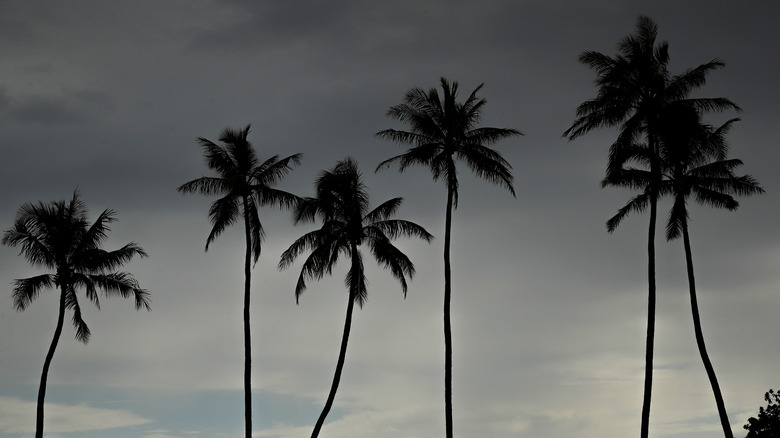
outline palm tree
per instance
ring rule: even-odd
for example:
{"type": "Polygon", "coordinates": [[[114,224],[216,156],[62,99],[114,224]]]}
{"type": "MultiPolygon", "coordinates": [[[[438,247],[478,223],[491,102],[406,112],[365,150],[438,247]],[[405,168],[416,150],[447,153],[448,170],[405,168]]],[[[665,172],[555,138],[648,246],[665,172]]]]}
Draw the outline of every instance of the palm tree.
{"type": "Polygon", "coordinates": [[[671,195],[674,200],[666,228],[667,241],[682,237],[684,247],[695,336],[699,352],[713,391],[722,427],[726,438],[733,438],[733,433],[730,425],[723,398],[713,367],[706,350],[698,307],[692,253],[688,225],[687,199],[692,195],[699,204],[735,210],[739,205],[732,195],[749,196],[765,192],[750,175],[736,176],[733,170],[742,165],[741,159],[727,159],[728,146],[724,138],[737,118],[728,121],[716,129],[701,123],[698,112],[693,108],[682,106],[667,113],[661,120],[661,153],[665,177],[659,193],[671,195]]]}
{"type": "Polygon", "coordinates": [[[66,310],[72,311],[72,322],[76,330],[75,338],[86,345],[92,333],[83,318],[76,290],[83,289],[87,298],[100,309],[98,289],[107,297],[117,295],[123,298],[134,298],[136,309],[150,309],[149,293],[141,287],[131,274],[115,270],[136,256],[147,257],[143,249],[131,242],[114,251],[102,250],[100,246],[110,230],[109,224],[116,220],[116,212],[110,209],[104,210],[90,226],[86,206],[75,191],[70,201],[28,203],[21,206],[17,213],[13,227],[3,233],[2,244],[14,247],[21,246],[21,253],[33,266],[51,269],[55,272],[14,281],[13,295],[14,306],[17,311],[24,311],[44,289],[54,287],[60,290],[58,317],[54,335],[44,362],[37,399],[36,424],[36,438],[42,438],[44,425],[44,404],[49,368],[62,332],[66,310]]]}
{"type": "Polygon", "coordinates": [[[401,205],[402,198],[392,198],[369,212],[369,198],[356,163],[350,157],[338,162],[332,170],[323,172],[315,182],[316,197],[303,199],[295,211],[295,223],[312,221],[318,216],[322,222],[321,228],[306,234],[295,241],[282,255],[279,264],[280,270],[289,267],[300,254],[311,251],[304,263],[295,289],[296,303],[307,286],[306,281],[310,279],[321,279],[326,273],[330,274],[340,255],[350,258],[350,268],[345,279],[349,294],[346,317],[336,370],[327,400],[312,433],[312,438],[317,437],[334,401],[342,373],[351,326],[352,315],[355,302],[362,308],[367,296],[367,289],[361,245],[365,244],[379,264],[388,269],[400,283],[405,297],[407,290],[406,276],[413,278],[415,269],[410,259],[392,244],[391,240],[400,236],[421,238],[429,242],[433,237],[421,226],[405,220],[390,219],[401,205]]]}
{"type": "Polygon", "coordinates": [[[637,181],[631,180],[631,175],[624,172],[624,165],[636,157],[636,144],[643,144],[647,150],[643,159],[649,170],[649,177],[644,181],[643,192],[635,197],[611,219],[607,222],[607,228],[611,233],[630,211],[641,212],[649,206],[648,249],[648,320],[646,344],[644,393],[640,437],[648,438],[652,384],[656,294],[655,265],[655,235],[658,193],[661,177],[657,123],[664,109],[672,102],[683,101],[695,109],[720,111],[739,108],[726,98],[689,98],[690,93],[704,85],[708,73],[726,64],[716,59],[673,77],[668,70],[669,57],[668,46],[666,41],[656,44],[658,26],[648,17],[640,16],[637,21],[636,34],[623,37],[618,44],[618,54],[613,57],[593,51],[584,51],[578,60],[596,71],[597,96],[579,105],[575,122],[564,132],[564,136],[572,140],[597,128],[617,126],[621,128],[616,141],[611,145],[606,175],[601,185],[636,187],[637,181]]]}
{"type": "Polygon", "coordinates": [[[292,167],[300,163],[301,154],[297,154],[281,159],[276,155],[260,163],[251,144],[247,139],[250,129],[250,124],[242,130],[224,129],[218,139],[225,145],[218,145],[203,137],[199,137],[198,141],[203,149],[207,166],[217,172],[217,177],[202,177],[183,184],[177,190],[185,194],[198,192],[205,195],[218,195],[222,197],[213,202],[209,210],[209,216],[212,228],[206,242],[205,249],[228,227],[241,218],[244,222],[246,247],[244,273],[245,273],[243,318],[245,359],[244,368],[245,412],[245,430],[246,438],[250,438],[252,427],[251,382],[250,294],[251,272],[251,259],[256,263],[259,258],[264,231],[258,215],[258,207],[266,205],[273,205],[281,207],[290,207],[298,200],[295,195],[277,189],[273,186],[290,172],[292,167]]]}
{"type": "Polygon", "coordinates": [[[441,77],[442,98],[435,87],[427,91],[415,87],[406,93],[403,103],[390,108],[386,115],[409,125],[409,131],[390,129],[379,131],[376,135],[382,138],[412,146],[404,153],[381,162],[376,170],[397,163],[399,172],[403,172],[410,166],[415,164],[429,167],[434,180],[444,179],[447,189],[444,250],[444,326],[445,348],[445,402],[446,436],[451,438],[453,433],[452,410],[452,342],[450,313],[451,287],[450,245],[451,239],[452,211],[458,204],[458,183],[455,159],[461,159],[479,177],[509,190],[514,197],[512,167],[500,153],[488,147],[500,140],[522,134],[514,129],[478,127],[486,100],[475,96],[485,84],[480,84],[463,103],[457,102],[458,84],[441,77]]]}

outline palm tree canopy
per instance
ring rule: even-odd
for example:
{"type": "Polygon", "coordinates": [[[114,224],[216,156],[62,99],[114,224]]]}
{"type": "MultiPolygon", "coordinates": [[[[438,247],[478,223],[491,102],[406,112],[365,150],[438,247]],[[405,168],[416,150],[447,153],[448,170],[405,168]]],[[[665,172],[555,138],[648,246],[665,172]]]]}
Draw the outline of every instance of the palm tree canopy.
{"type": "Polygon", "coordinates": [[[423,227],[406,220],[391,219],[401,205],[402,198],[392,198],[370,211],[367,191],[356,163],[350,157],[338,162],[332,170],[322,172],[315,182],[315,197],[303,198],[296,208],[294,215],[295,222],[309,222],[319,218],[323,224],[320,229],[307,233],[295,241],[282,255],[279,265],[281,269],[289,267],[300,254],[311,251],[304,263],[295,290],[296,302],[307,286],[306,281],[312,279],[321,279],[326,273],[331,274],[333,267],[341,255],[353,258],[353,267],[347,275],[345,282],[353,299],[362,306],[367,296],[366,282],[362,272],[362,256],[358,248],[365,244],[379,264],[390,271],[400,283],[405,295],[407,290],[406,277],[412,278],[415,272],[414,263],[390,241],[398,237],[419,237],[429,242],[433,237],[423,227]]]}
{"type": "Polygon", "coordinates": [[[453,193],[453,203],[457,208],[458,182],[454,159],[462,159],[478,177],[506,188],[514,195],[512,168],[500,153],[488,147],[502,139],[522,134],[514,129],[478,127],[486,100],[476,96],[484,84],[479,85],[464,102],[458,102],[458,82],[440,78],[443,97],[435,87],[427,91],[415,87],[406,93],[403,103],[390,108],[386,115],[409,125],[409,131],[390,129],[379,131],[376,136],[396,142],[412,145],[405,153],[381,162],[376,170],[396,163],[401,172],[414,163],[429,167],[435,180],[443,179],[453,193]]]}
{"type": "Polygon", "coordinates": [[[177,190],[182,193],[200,193],[206,195],[217,195],[222,196],[211,204],[209,216],[212,227],[206,242],[206,249],[228,227],[243,218],[248,221],[251,237],[251,248],[255,263],[259,259],[264,231],[258,215],[258,207],[266,205],[275,205],[281,207],[292,207],[298,198],[290,193],[274,188],[275,184],[290,172],[293,166],[300,164],[302,154],[295,154],[282,159],[275,155],[261,163],[257,157],[251,142],[247,139],[251,125],[247,125],[242,131],[225,127],[218,140],[224,144],[219,145],[203,137],[198,138],[208,167],[218,173],[216,177],[202,177],[183,184],[177,190]]]}
{"type": "Polygon", "coordinates": [[[116,220],[116,211],[108,209],[103,211],[91,226],[88,220],[86,206],[75,191],[70,201],[41,202],[24,204],[19,210],[12,228],[3,233],[2,244],[14,247],[21,247],[21,253],[32,266],[52,269],[53,273],[15,280],[13,293],[14,307],[19,311],[24,311],[45,288],[59,287],[65,295],[66,308],[73,311],[73,323],[76,330],[76,338],[85,343],[89,341],[90,331],[82,317],[76,291],[82,287],[85,291],[85,296],[99,308],[100,304],[98,290],[102,291],[105,296],[119,295],[123,298],[134,298],[136,309],[144,308],[150,310],[149,292],[141,288],[133,276],[124,272],[114,271],[136,256],[147,257],[146,251],[132,242],[110,252],[100,248],[110,229],[108,225],[116,220]]]}
{"type": "MultiPolygon", "coordinates": [[[[657,122],[657,128],[659,144],[658,163],[660,177],[657,181],[657,196],[673,196],[673,203],[666,226],[666,236],[669,241],[681,236],[683,222],[688,220],[687,201],[692,194],[697,203],[735,211],[739,204],[733,196],[750,196],[765,192],[751,175],[736,176],[735,170],[743,164],[741,160],[727,158],[729,148],[725,137],[739,118],[730,119],[717,128],[702,122],[700,110],[684,101],[670,103],[665,107],[657,122]]],[[[646,169],[654,155],[646,145],[640,144],[623,149],[626,161],[645,165],[645,169],[629,166],[604,179],[602,185],[610,185],[617,181],[624,186],[642,190],[641,194],[636,195],[607,222],[607,228],[611,233],[630,212],[643,212],[648,206],[653,173],[646,169]]]]}
{"type": "MultiPolygon", "coordinates": [[[[563,133],[570,141],[599,127],[620,126],[621,131],[616,142],[611,146],[608,168],[608,177],[618,172],[627,159],[626,149],[637,143],[644,134],[649,147],[653,148],[654,126],[664,108],[673,102],[683,101],[688,105],[702,111],[723,111],[731,109],[739,110],[738,106],[726,98],[689,98],[691,92],[705,85],[707,73],[725,66],[722,61],[715,59],[674,76],[667,70],[670,58],[668,43],[664,41],[656,44],[658,29],[656,23],[647,16],[639,16],[635,34],[624,37],[618,44],[618,54],[613,57],[593,51],[584,51],[578,59],[597,73],[595,83],[598,88],[597,96],[578,105],[575,122],[563,133]]],[[[621,185],[619,181],[614,181],[615,185],[621,185]]]]}
{"type": "Polygon", "coordinates": [[[701,122],[700,112],[694,106],[678,105],[668,110],[659,121],[659,138],[661,142],[660,152],[664,179],[660,185],[659,194],[674,196],[674,202],[666,225],[666,238],[671,240],[679,237],[688,218],[687,199],[692,195],[699,204],[731,210],[735,210],[739,204],[733,196],[750,196],[765,192],[751,175],[736,176],[735,169],[743,164],[741,160],[727,158],[728,144],[725,137],[738,118],[729,120],[717,128],[701,122]]]}

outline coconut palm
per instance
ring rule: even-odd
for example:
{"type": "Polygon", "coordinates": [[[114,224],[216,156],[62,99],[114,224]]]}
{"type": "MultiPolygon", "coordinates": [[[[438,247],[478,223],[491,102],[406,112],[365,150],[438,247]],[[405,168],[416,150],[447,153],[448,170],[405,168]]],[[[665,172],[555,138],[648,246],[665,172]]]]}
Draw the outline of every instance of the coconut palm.
{"type": "Polygon", "coordinates": [[[640,192],[607,223],[607,228],[611,233],[630,211],[642,212],[649,206],[648,249],[648,320],[646,344],[644,393],[640,437],[647,438],[649,431],[649,419],[652,387],[656,294],[655,265],[655,236],[658,193],[661,177],[657,126],[659,117],[672,102],[682,101],[698,110],[720,111],[739,108],[726,98],[689,98],[690,93],[705,84],[707,74],[726,65],[717,58],[673,77],[668,70],[669,48],[665,41],[656,44],[658,27],[649,17],[641,16],[637,19],[636,34],[623,37],[618,44],[618,54],[613,57],[593,51],[584,51],[578,60],[596,71],[597,96],[578,106],[575,121],[563,135],[572,140],[597,128],[620,126],[618,137],[610,148],[607,170],[602,186],[619,186],[636,187],[637,181],[631,179],[633,175],[624,171],[624,165],[637,157],[636,144],[642,144],[648,151],[643,155],[649,174],[640,192]]]}
{"type": "Polygon", "coordinates": [[[377,170],[397,163],[399,172],[404,172],[410,165],[422,165],[429,168],[434,180],[443,179],[447,189],[444,250],[444,315],[445,359],[445,413],[447,438],[451,438],[453,433],[452,412],[452,341],[450,311],[451,293],[451,275],[450,252],[452,212],[458,205],[458,182],[456,166],[456,160],[463,160],[476,176],[507,189],[514,195],[512,168],[500,153],[488,147],[500,140],[522,134],[514,129],[478,127],[486,100],[476,96],[484,84],[479,85],[464,102],[458,102],[458,83],[441,77],[440,81],[443,97],[435,87],[427,91],[415,87],[406,93],[404,103],[393,106],[387,111],[388,116],[409,125],[409,131],[390,129],[379,131],[376,135],[382,138],[411,146],[406,152],[382,162],[377,166],[377,170]]]}
{"type": "Polygon", "coordinates": [[[311,251],[304,263],[295,288],[296,303],[307,286],[306,281],[312,279],[321,279],[326,273],[330,274],[339,257],[344,256],[350,258],[350,268],[344,280],[349,293],[346,317],[336,370],[327,400],[312,433],[312,438],[317,437],[333,404],[342,373],[355,302],[362,308],[367,296],[367,285],[364,270],[363,255],[360,248],[364,243],[378,263],[389,270],[400,283],[405,297],[407,290],[406,275],[411,279],[415,272],[413,262],[390,241],[400,236],[421,238],[429,242],[433,237],[421,226],[405,220],[391,219],[401,205],[402,198],[392,198],[369,212],[369,198],[356,163],[350,157],[338,162],[332,170],[323,172],[315,182],[316,197],[303,199],[295,210],[295,223],[312,221],[318,217],[322,222],[321,228],[306,234],[295,241],[282,255],[279,264],[280,269],[288,268],[303,252],[311,251]]]}
{"type": "Polygon", "coordinates": [[[743,163],[739,159],[727,159],[728,146],[724,138],[737,118],[728,121],[716,129],[701,123],[698,111],[689,107],[683,106],[676,110],[667,112],[661,120],[661,153],[665,177],[659,193],[671,195],[674,200],[666,227],[667,241],[683,237],[694,331],[698,349],[712,388],[723,431],[727,438],[733,438],[733,433],[730,425],[723,398],[713,367],[706,350],[698,307],[692,253],[689,233],[687,201],[692,195],[699,204],[734,211],[739,205],[733,195],[747,196],[764,193],[757,181],[749,175],[737,176],[733,171],[743,163]]]}
{"type": "Polygon", "coordinates": [[[242,218],[244,225],[246,248],[245,252],[243,318],[245,359],[244,368],[245,412],[245,430],[246,438],[250,438],[252,426],[251,379],[250,296],[251,272],[251,261],[257,262],[261,253],[261,243],[264,236],[264,230],[258,215],[258,207],[266,205],[272,205],[280,207],[291,207],[297,200],[296,195],[274,188],[275,184],[290,172],[292,167],[300,163],[301,154],[297,154],[281,159],[276,155],[260,163],[252,145],[247,139],[250,129],[250,124],[242,130],[224,129],[218,140],[225,145],[219,145],[203,137],[198,138],[208,167],[218,173],[217,177],[202,177],[183,184],[176,190],[185,194],[198,192],[204,195],[217,195],[221,197],[212,203],[209,212],[212,229],[206,241],[205,250],[229,226],[242,218]]]}
{"type": "Polygon", "coordinates": [[[85,297],[100,308],[99,291],[106,297],[115,296],[134,299],[136,309],[150,309],[149,293],[141,287],[131,274],[115,270],[136,256],[146,257],[144,250],[132,242],[112,251],[103,250],[100,246],[110,230],[109,224],[117,219],[115,210],[105,209],[93,223],[89,223],[86,206],[76,191],[70,201],[28,203],[21,206],[17,213],[13,227],[3,233],[2,244],[14,247],[21,246],[21,253],[33,266],[51,269],[54,273],[43,274],[28,278],[15,280],[13,294],[14,307],[18,311],[24,311],[45,288],[58,288],[60,292],[58,316],[55,331],[44,362],[37,399],[36,424],[36,438],[42,438],[44,426],[44,403],[49,369],[63,329],[66,310],[72,311],[72,323],[76,330],[75,338],[86,345],[92,333],[83,318],[77,291],[83,288],[85,297]]]}

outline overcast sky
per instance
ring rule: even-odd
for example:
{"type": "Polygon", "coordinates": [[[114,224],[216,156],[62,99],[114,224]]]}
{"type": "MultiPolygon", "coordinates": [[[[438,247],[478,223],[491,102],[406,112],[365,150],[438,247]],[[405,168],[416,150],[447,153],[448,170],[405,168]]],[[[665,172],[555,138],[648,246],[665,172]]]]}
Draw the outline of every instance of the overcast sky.
{"type": "MultiPolygon", "coordinates": [[[[434,88],[442,75],[461,84],[462,98],[484,81],[484,125],[520,129],[525,135],[495,145],[514,167],[516,197],[461,170],[460,204],[453,223],[454,425],[456,436],[621,438],[639,433],[646,324],[646,215],[631,216],[610,236],[603,224],[634,193],[599,187],[614,130],[604,129],[568,143],[560,134],[574,121],[576,105],[595,95],[594,73],[576,61],[583,49],[614,55],[618,39],[633,32],[637,16],[645,13],[660,25],[660,38],[669,41],[673,73],[718,58],[727,62],[696,96],[728,97],[744,109],[730,135],[731,153],[768,191],[764,196],[743,199],[737,212],[691,207],[691,231],[704,333],[736,436],[762,403],[765,390],[778,387],[780,258],[778,153],[780,4],[775,2],[593,1],[542,2],[533,0],[334,2],[224,0],[84,1],[57,2],[0,0],[0,227],[9,229],[20,204],[66,199],[78,188],[93,217],[107,207],[119,211],[106,249],[136,240],[150,255],[126,266],[152,294],[153,311],[135,312],[131,301],[104,299],[101,311],[85,301],[84,316],[94,334],[88,346],[78,343],[67,325],[50,369],[45,427],[48,437],[184,438],[239,437],[243,434],[242,339],[243,228],[229,229],[205,254],[210,198],[177,194],[178,185],[209,173],[195,138],[217,139],[222,128],[252,126],[250,138],[261,158],[303,152],[303,163],[278,186],[299,195],[312,195],[315,175],[349,155],[359,161],[374,206],[396,195],[405,198],[397,217],[418,222],[437,237],[432,243],[398,241],[418,268],[405,299],[390,274],[368,263],[369,300],[356,312],[341,387],[321,437],[423,438],[444,434],[442,301],[445,188],[423,168],[373,173],[377,163],[404,150],[373,135],[381,129],[404,127],[384,115],[411,87],[434,88]]],[[[252,285],[253,380],[255,436],[281,438],[308,436],[327,395],[338,353],[347,296],[343,285],[344,263],[329,278],[311,284],[296,307],[293,291],[300,263],[281,273],[275,268],[282,251],[313,226],[293,226],[288,212],[262,210],[267,235],[252,285]]],[[[699,438],[721,434],[713,396],[695,345],[681,242],[658,237],[656,368],[650,431],[653,437],[699,438]]],[[[23,314],[12,310],[12,280],[39,274],[13,248],[1,247],[0,258],[0,438],[32,437],[38,379],[56,320],[57,293],[44,293],[23,314]]],[[[707,116],[715,124],[738,114],[707,116]]]]}

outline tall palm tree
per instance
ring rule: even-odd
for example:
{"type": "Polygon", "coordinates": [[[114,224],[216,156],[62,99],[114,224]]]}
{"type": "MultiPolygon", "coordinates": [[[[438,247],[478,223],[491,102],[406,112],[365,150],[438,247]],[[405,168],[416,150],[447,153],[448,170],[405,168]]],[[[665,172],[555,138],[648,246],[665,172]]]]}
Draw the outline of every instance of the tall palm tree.
{"type": "Polygon", "coordinates": [[[415,87],[406,93],[404,103],[393,106],[387,111],[388,116],[409,125],[409,131],[390,129],[379,131],[376,135],[382,138],[412,146],[404,153],[381,162],[376,170],[396,164],[400,173],[412,165],[422,165],[429,168],[434,180],[443,179],[447,188],[444,251],[444,326],[445,348],[445,403],[446,437],[451,438],[453,434],[452,407],[452,341],[450,311],[451,293],[451,275],[450,252],[452,212],[458,205],[458,182],[456,166],[456,159],[463,160],[476,176],[507,189],[514,195],[512,168],[500,153],[488,147],[503,139],[522,134],[514,129],[478,127],[486,100],[476,96],[484,84],[479,85],[464,102],[458,102],[458,83],[441,77],[440,81],[443,97],[435,87],[427,91],[415,87]]]}
{"type": "Polygon", "coordinates": [[[24,311],[44,289],[54,287],[60,290],[59,307],[56,328],[44,362],[37,399],[36,424],[36,438],[42,438],[44,426],[44,403],[49,369],[62,332],[66,310],[72,311],[72,322],[76,330],[75,338],[86,345],[92,333],[83,318],[77,294],[78,289],[83,289],[86,297],[100,309],[98,289],[107,297],[116,296],[135,299],[135,309],[150,309],[149,293],[141,287],[131,274],[115,270],[136,256],[147,257],[143,249],[131,242],[114,251],[103,250],[100,246],[110,230],[109,224],[116,220],[116,212],[110,209],[104,210],[90,226],[86,206],[75,191],[70,201],[28,203],[21,206],[16,216],[13,227],[3,233],[2,244],[14,247],[21,246],[21,253],[33,266],[51,269],[55,272],[14,281],[13,295],[14,306],[17,311],[24,311]]]}
{"type": "Polygon", "coordinates": [[[350,268],[344,280],[349,292],[346,317],[336,369],[328,398],[311,434],[312,438],[317,437],[333,404],[342,373],[351,326],[352,315],[355,302],[362,308],[367,296],[367,289],[361,245],[365,244],[379,264],[388,269],[400,283],[405,297],[407,290],[406,276],[413,278],[415,269],[410,259],[392,244],[391,240],[400,236],[421,238],[429,242],[433,237],[421,226],[405,220],[390,219],[401,205],[402,198],[392,198],[369,212],[369,198],[356,163],[350,157],[338,162],[332,170],[323,172],[315,182],[316,197],[303,199],[295,210],[295,223],[312,221],[318,216],[322,222],[321,228],[306,234],[295,241],[282,255],[279,264],[280,270],[289,267],[300,254],[311,251],[304,263],[295,289],[296,303],[307,286],[306,281],[310,279],[321,279],[326,273],[330,274],[339,257],[343,255],[350,258],[350,268]]]}
{"type": "Polygon", "coordinates": [[[657,125],[659,117],[671,102],[682,101],[697,109],[720,111],[739,108],[726,98],[689,98],[690,93],[704,85],[708,73],[726,65],[717,58],[673,77],[668,70],[669,56],[668,43],[664,41],[656,44],[658,26],[649,17],[641,16],[637,19],[636,34],[623,37],[618,44],[618,54],[613,57],[593,51],[584,51],[578,60],[596,71],[597,96],[579,105],[575,122],[563,133],[570,141],[597,128],[620,126],[620,131],[615,142],[611,145],[606,175],[601,185],[636,187],[624,170],[624,165],[635,157],[635,146],[642,143],[649,152],[643,156],[650,173],[642,192],[628,203],[634,207],[621,209],[606,225],[611,233],[629,211],[641,212],[649,206],[648,249],[648,319],[646,343],[644,393],[640,437],[648,438],[653,369],[656,295],[655,264],[655,238],[658,192],[661,179],[657,125]]]}
{"type": "Polygon", "coordinates": [[[733,196],[738,195],[746,196],[760,194],[764,191],[755,179],[748,175],[738,176],[733,171],[743,163],[737,159],[727,159],[728,146],[725,138],[736,118],[728,121],[716,129],[701,123],[698,112],[692,108],[683,106],[667,113],[661,120],[661,154],[665,177],[659,193],[671,195],[674,200],[666,228],[667,241],[683,237],[692,315],[697,346],[714,394],[721,424],[726,438],[733,438],[733,433],[730,425],[723,398],[713,367],[706,350],[698,307],[691,246],[689,234],[687,200],[692,195],[699,204],[735,211],[739,205],[733,196]]]}
{"type": "Polygon", "coordinates": [[[217,195],[221,197],[212,203],[209,212],[212,229],[207,239],[205,249],[228,227],[241,218],[244,223],[246,247],[245,251],[243,317],[245,359],[244,368],[245,412],[245,430],[246,438],[251,438],[252,423],[250,305],[251,261],[257,262],[261,252],[261,243],[264,236],[264,231],[258,215],[258,207],[266,205],[274,205],[280,207],[291,207],[298,200],[295,195],[274,188],[275,184],[290,172],[292,167],[299,164],[302,155],[298,153],[282,159],[275,155],[260,164],[252,145],[247,139],[250,129],[250,124],[242,130],[224,129],[218,140],[225,145],[218,145],[202,136],[198,138],[208,167],[218,173],[217,177],[202,177],[183,184],[177,190],[185,194],[198,192],[204,195],[217,195]]]}

